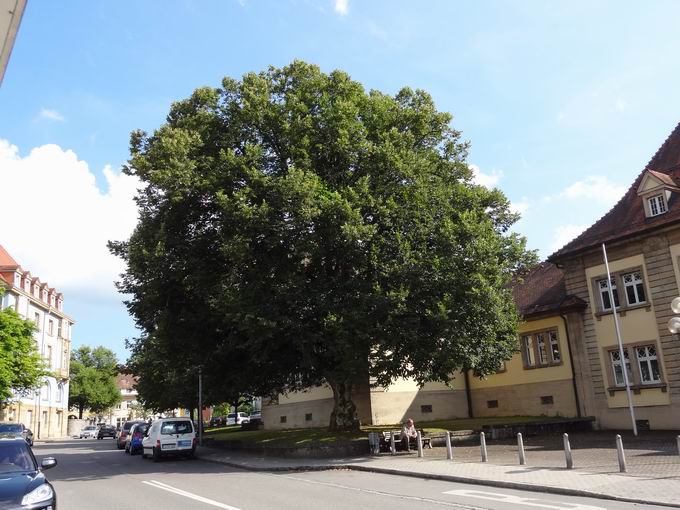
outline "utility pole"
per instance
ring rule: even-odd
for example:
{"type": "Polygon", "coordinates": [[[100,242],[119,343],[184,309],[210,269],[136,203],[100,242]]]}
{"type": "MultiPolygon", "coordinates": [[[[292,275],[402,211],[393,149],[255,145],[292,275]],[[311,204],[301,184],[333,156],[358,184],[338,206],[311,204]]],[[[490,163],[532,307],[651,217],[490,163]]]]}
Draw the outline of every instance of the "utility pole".
{"type": "Polygon", "coordinates": [[[198,428],[199,446],[202,446],[203,427],[202,414],[203,407],[202,396],[202,367],[203,366],[199,365],[198,370],[198,423],[198,428]]]}
{"type": "MultiPolygon", "coordinates": [[[[638,435],[637,425],[635,415],[634,407],[628,374],[628,369],[625,357],[618,318],[618,314],[616,310],[616,304],[614,299],[613,290],[611,286],[611,277],[605,244],[603,242],[602,246],[603,254],[607,275],[607,285],[613,316],[619,350],[620,362],[625,384],[629,408],[630,417],[632,422],[632,427],[634,435],[638,435]]],[[[632,363],[632,354],[630,357],[630,363],[632,363]]]]}

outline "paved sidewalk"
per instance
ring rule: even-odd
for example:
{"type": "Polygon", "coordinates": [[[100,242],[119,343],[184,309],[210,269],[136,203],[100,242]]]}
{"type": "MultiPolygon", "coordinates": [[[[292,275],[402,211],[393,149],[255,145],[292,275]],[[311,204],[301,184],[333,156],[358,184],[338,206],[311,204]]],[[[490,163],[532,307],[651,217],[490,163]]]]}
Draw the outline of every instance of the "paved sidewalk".
{"type": "MultiPolygon", "coordinates": [[[[554,493],[587,496],[649,504],[657,504],[680,507],[680,470],[658,476],[653,476],[631,473],[623,474],[582,469],[568,470],[562,467],[552,466],[496,464],[467,460],[449,461],[441,457],[442,447],[424,451],[428,457],[420,459],[413,454],[382,455],[339,459],[322,459],[261,457],[232,450],[224,450],[204,447],[199,450],[199,456],[203,459],[249,470],[260,471],[271,471],[347,469],[443,480],[554,493]]],[[[531,463],[531,458],[527,452],[527,460],[531,463]]]]}

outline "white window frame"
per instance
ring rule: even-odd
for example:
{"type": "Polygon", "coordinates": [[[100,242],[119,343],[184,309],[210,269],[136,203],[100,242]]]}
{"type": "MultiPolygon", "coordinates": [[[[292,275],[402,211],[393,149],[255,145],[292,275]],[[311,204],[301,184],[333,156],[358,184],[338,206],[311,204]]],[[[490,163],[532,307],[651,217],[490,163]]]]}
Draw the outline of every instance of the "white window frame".
{"type": "Polygon", "coordinates": [[[598,279],[597,282],[597,286],[600,297],[601,310],[608,311],[612,310],[611,305],[615,305],[618,310],[621,305],[621,301],[618,292],[615,276],[612,275],[610,282],[612,293],[614,296],[614,303],[610,303],[610,307],[606,307],[604,298],[605,294],[610,299],[608,287],[602,283],[606,283],[607,279],[606,278],[598,279]],[[618,305],[615,304],[618,299],[618,305]]]}
{"type": "Polygon", "coordinates": [[[548,352],[548,347],[545,336],[545,332],[539,332],[534,335],[535,339],[536,347],[538,355],[537,358],[537,365],[541,366],[546,365],[550,363],[550,356],[548,352]]]}
{"type": "Polygon", "coordinates": [[[624,285],[624,289],[628,306],[633,306],[646,303],[646,293],[644,287],[644,280],[642,276],[642,270],[641,270],[631,272],[622,274],[621,278],[624,285]],[[630,302],[628,290],[631,287],[635,298],[634,302],[630,302]],[[642,299],[640,296],[642,293],[642,299]]]}
{"type": "Polygon", "coordinates": [[[553,363],[559,363],[562,361],[561,354],[561,350],[558,336],[557,335],[557,331],[553,330],[548,330],[548,341],[549,347],[550,357],[553,363]],[[558,355],[557,360],[554,355],[556,351],[558,355]]]}
{"type": "Polygon", "coordinates": [[[635,354],[638,366],[641,384],[657,384],[661,383],[661,375],[659,359],[658,358],[656,345],[635,346],[635,354]],[[644,373],[642,369],[643,364],[647,366],[649,377],[650,375],[650,380],[646,381],[644,379],[644,373]],[[652,369],[652,361],[656,361],[657,370],[656,370],[658,378],[653,380],[654,371],[652,369]],[[644,353],[641,357],[640,350],[644,351],[644,353]],[[653,354],[649,352],[653,349],[653,354]]]}
{"type": "Polygon", "coordinates": [[[649,212],[651,217],[657,216],[663,214],[668,211],[664,195],[660,194],[648,198],[649,212]]]}

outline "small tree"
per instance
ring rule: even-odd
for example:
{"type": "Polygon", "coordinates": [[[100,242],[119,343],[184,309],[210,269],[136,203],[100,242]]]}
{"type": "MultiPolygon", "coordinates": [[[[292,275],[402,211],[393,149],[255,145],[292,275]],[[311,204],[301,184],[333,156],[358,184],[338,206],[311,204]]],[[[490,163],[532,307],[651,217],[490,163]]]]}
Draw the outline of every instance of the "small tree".
{"type": "Polygon", "coordinates": [[[78,409],[79,416],[82,420],[84,410],[88,409],[96,414],[103,413],[121,401],[121,396],[115,380],[118,369],[118,364],[115,354],[110,350],[101,346],[92,349],[87,346],[83,346],[71,352],[70,376],[69,407],[78,409]]]}
{"type": "MultiPolygon", "coordinates": [[[[36,329],[34,323],[24,319],[10,307],[0,311],[0,407],[4,405],[15,396],[19,396],[38,389],[42,383],[42,379],[48,372],[38,350],[33,335],[36,329]]],[[[5,292],[0,287],[0,297],[5,292]]]]}

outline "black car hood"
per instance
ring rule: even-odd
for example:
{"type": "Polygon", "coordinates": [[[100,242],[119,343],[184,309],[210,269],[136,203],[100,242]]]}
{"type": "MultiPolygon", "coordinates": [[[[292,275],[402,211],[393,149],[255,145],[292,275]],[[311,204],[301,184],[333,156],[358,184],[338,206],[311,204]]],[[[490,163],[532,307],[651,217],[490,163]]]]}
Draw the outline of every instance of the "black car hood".
{"type": "Polygon", "coordinates": [[[34,471],[35,472],[13,473],[0,473],[0,510],[9,510],[20,507],[22,498],[27,494],[47,481],[43,473],[34,471]]]}

